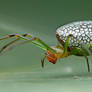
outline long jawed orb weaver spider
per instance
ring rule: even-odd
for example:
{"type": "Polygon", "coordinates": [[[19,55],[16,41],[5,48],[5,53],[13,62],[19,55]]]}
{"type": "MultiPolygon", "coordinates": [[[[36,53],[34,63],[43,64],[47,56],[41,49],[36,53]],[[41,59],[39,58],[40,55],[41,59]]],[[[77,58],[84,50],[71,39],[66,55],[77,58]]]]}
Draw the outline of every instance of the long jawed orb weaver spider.
{"type": "Polygon", "coordinates": [[[36,37],[32,37],[32,35],[28,34],[19,35],[17,34],[13,34],[0,38],[0,40],[3,40],[8,39],[13,37],[17,38],[16,39],[10,42],[1,48],[0,53],[1,53],[8,47],[9,47],[8,50],[9,50],[17,46],[27,43],[29,43],[29,42],[42,49],[46,51],[45,56],[41,59],[42,65],[43,68],[44,66],[44,62],[45,58],[47,58],[49,62],[53,63],[54,64],[55,64],[57,60],[63,58],[73,55],[80,56],[84,56],[86,60],[88,69],[88,72],[90,72],[90,69],[88,60],[88,56],[91,55],[92,49],[92,42],[91,44],[92,38],[92,21],[78,21],[80,22],[75,22],[62,26],[56,30],[56,37],[59,43],[57,46],[49,46],[43,42],[43,41],[36,37]],[[21,42],[14,45],[11,45],[17,41],[21,40],[20,39],[26,40],[23,42],[21,42]]]}

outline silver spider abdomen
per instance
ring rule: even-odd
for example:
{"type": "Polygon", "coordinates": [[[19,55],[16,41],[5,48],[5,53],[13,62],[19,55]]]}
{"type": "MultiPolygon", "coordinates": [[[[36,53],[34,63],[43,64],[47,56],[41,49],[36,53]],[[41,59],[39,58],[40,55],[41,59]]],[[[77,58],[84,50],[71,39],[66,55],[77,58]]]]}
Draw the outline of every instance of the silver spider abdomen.
{"type": "Polygon", "coordinates": [[[69,46],[75,46],[80,47],[80,45],[78,41],[79,40],[80,41],[85,44],[92,44],[92,21],[78,21],[80,22],[75,22],[68,24],[67,24],[63,26],[62,26],[56,30],[56,34],[58,34],[60,38],[61,39],[65,42],[66,39],[68,35],[72,34],[72,35],[78,39],[78,40],[77,40],[73,38],[74,37],[70,38],[69,46]]]}

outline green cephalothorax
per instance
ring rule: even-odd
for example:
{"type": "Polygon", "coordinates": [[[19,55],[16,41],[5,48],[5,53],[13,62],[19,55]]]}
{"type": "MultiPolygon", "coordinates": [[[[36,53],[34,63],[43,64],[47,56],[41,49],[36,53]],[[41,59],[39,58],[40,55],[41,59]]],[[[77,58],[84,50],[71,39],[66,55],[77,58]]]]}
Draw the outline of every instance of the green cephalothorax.
{"type": "Polygon", "coordinates": [[[3,40],[8,39],[13,37],[17,38],[16,39],[3,46],[0,51],[1,54],[6,48],[6,51],[8,51],[12,49],[17,46],[27,43],[30,43],[46,51],[46,53],[45,53],[43,58],[41,59],[42,65],[43,68],[44,64],[44,59],[47,58],[49,62],[53,63],[54,64],[55,64],[57,60],[63,58],[73,55],[80,56],[84,56],[86,60],[88,69],[88,72],[90,72],[90,69],[88,60],[88,56],[92,55],[92,21],[78,21],[80,22],[75,22],[68,24],[65,25],[60,27],[56,30],[56,37],[59,43],[59,45],[53,46],[48,46],[47,44],[37,37],[33,37],[33,36],[29,34],[25,34],[21,35],[15,34],[10,35],[0,38],[0,40],[3,40]],[[14,43],[20,40],[22,40],[20,39],[24,40],[24,42],[20,42],[15,44],[14,43]]]}

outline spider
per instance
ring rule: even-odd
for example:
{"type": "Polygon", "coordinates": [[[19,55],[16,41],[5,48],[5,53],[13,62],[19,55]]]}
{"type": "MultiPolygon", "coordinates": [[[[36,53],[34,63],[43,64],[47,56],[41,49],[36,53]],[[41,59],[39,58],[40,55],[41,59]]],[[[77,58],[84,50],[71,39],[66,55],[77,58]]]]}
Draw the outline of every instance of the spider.
{"type": "Polygon", "coordinates": [[[0,51],[1,54],[7,47],[9,47],[8,50],[20,45],[27,43],[29,43],[29,42],[42,49],[46,51],[46,53],[45,53],[43,58],[41,59],[42,67],[44,67],[44,61],[46,57],[48,61],[54,64],[55,64],[58,59],[65,58],[72,55],[80,56],[84,56],[86,60],[87,64],[88,72],[90,72],[90,68],[88,58],[89,55],[92,55],[91,53],[92,51],[92,42],[91,44],[92,38],[92,21],[77,21],[79,22],[74,22],[64,25],[60,27],[56,30],[56,37],[59,43],[58,45],[54,46],[48,46],[47,44],[37,37],[34,37],[30,34],[25,34],[21,35],[15,34],[11,34],[7,36],[0,38],[0,40],[10,39],[9,38],[15,37],[16,39],[3,46],[0,51]],[[22,39],[26,41],[21,42],[17,44],[13,45],[12,44],[20,40],[22,39]]]}

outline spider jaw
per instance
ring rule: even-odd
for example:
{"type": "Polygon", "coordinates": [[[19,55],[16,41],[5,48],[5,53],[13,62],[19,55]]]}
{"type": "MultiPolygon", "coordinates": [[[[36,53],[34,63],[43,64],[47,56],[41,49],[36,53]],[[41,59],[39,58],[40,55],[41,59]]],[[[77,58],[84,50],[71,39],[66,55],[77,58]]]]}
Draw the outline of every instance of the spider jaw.
{"type": "Polygon", "coordinates": [[[47,57],[48,61],[54,64],[56,63],[57,59],[64,58],[66,56],[63,56],[64,50],[62,47],[55,46],[51,46],[52,49],[55,50],[56,53],[53,53],[47,50],[46,55],[46,59],[47,57]]]}

